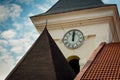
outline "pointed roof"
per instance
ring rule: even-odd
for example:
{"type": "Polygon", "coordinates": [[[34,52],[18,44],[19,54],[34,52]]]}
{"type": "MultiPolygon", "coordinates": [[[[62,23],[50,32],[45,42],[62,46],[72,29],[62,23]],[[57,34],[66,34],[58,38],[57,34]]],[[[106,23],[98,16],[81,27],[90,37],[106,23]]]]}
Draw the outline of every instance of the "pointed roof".
{"type": "Polygon", "coordinates": [[[60,50],[57,46],[52,38],[48,32],[46,28],[45,28],[41,35],[40,36],[26,54],[20,61],[10,74],[8,76],[5,80],[73,80],[75,76],[75,74],[67,62],[65,58],[60,50]]]}
{"type": "Polygon", "coordinates": [[[110,44],[103,43],[97,48],[93,54],[84,67],[81,71],[77,76],[75,79],[76,80],[103,80],[101,79],[110,80],[119,80],[120,78],[120,42],[116,43],[108,43],[110,44]]]}
{"type": "MultiPolygon", "coordinates": [[[[39,15],[43,15],[55,14],[60,13],[69,12],[73,11],[86,9],[100,7],[105,6],[109,5],[108,4],[105,4],[100,0],[60,0],[55,4],[46,12],[42,14],[39,15]]],[[[113,4],[109,4],[110,5],[111,5],[113,4]]],[[[37,16],[36,14],[35,16],[37,16]]],[[[33,15],[32,17],[34,17],[33,15]]]]}

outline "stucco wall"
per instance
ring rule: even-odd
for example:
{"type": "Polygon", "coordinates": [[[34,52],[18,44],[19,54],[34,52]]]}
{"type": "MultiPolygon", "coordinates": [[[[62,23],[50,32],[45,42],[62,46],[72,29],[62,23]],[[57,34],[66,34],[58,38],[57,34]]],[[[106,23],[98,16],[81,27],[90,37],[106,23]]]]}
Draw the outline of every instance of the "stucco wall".
{"type": "Polygon", "coordinates": [[[80,57],[80,61],[81,69],[82,67],[86,62],[92,53],[98,46],[101,42],[108,42],[112,40],[110,40],[112,36],[111,33],[110,28],[109,30],[110,26],[109,28],[109,23],[100,23],[102,24],[97,24],[82,26],[77,26],[73,28],[66,28],[64,29],[62,28],[58,30],[49,30],[50,33],[53,38],[57,44],[58,46],[61,50],[66,58],[72,55],[76,55],[80,57]],[[63,36],[64,36],[67,31],[71,30],[72,29],[77,29],[83,32],[85,38],[84,42],[79,48],[75,49],[70,49],[65,47],[62,41],[63,36]]]}

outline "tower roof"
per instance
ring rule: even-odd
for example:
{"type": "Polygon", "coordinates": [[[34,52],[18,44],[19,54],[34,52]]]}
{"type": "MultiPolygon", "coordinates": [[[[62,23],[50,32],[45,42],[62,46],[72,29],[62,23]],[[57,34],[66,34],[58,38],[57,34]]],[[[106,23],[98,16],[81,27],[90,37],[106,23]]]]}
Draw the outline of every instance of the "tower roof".
{"type": "Polygon", "coordinates": [[[76,80],[100,80],[104,79],[107,80],[119,80],[120,78],[120,42],[118,43],[108,43],[110,44],[103,43],[98,47],[93,54],[84,67],[81,71],[77,76],[75,79],[76,80]]]}
{"type": "Polygon", "coordinates": [[[73,80],[75,76],[75,74],[67,62],[61,51],[59,49],[52,38],[48,32],[46,28],[45,28],[41,35],[40,36],[29,50],[26,54],[20,61],[13,70],[8,76],[5,80],[73,80]]]}
{"type": "Polygon", "coordinates": [[[95,1],[91,0],[59,0],[55,5],[48,10],[45,14],[52,14],[66,12],[75,10],[79,10],[88,8],[92,7],[101,6],[105,4],[100,0],[93,0],[95,1]]]}
{"type": "Polygon", "coordinates": [[[49,10],[44,13],[40,14],[41,15],[45,15],[54,14],[68,12],[73,11],[86,9],[99,7],[106,6],[109,4],[105,4],[100,0],[59,0],[57,3],[52,6],[49,10]]]}

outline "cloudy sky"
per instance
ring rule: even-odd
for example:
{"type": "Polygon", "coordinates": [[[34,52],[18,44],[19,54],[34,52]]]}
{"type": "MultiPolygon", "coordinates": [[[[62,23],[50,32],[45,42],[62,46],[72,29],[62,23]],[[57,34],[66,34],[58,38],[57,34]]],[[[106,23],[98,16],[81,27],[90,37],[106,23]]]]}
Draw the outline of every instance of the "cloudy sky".
{"type": "MultiPolygon", "coordinates": [[[[29,17],[33,15],[39,14],[44,12],[50,8],[57,0],[0,0],[0,80],[4,80],[4,79],[14,67],[19,60],[26,52],[35,41],[39,35],[39,34],[32,23],[29,17]]],[[[117,4],[119,10],[120,12],[120,0],[102,0],[105,2],[103,3],[108,3],[117,4]]]]}

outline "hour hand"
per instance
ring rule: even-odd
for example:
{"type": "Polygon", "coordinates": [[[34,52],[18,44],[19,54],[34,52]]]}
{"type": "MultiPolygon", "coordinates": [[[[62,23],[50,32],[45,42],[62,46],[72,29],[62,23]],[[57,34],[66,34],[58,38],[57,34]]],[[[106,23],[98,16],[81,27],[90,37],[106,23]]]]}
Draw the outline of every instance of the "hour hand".
{"type": "Polygon", "coordinates": [[[72,37],[72,41],[74,41],[75,37],[75,31],[73,31],[72,37]]]}

